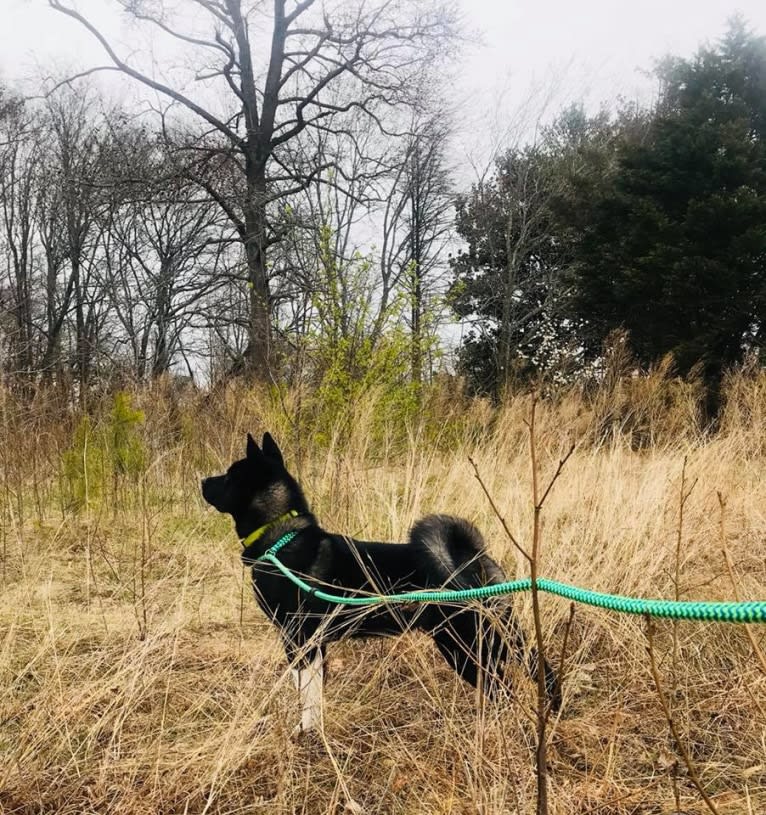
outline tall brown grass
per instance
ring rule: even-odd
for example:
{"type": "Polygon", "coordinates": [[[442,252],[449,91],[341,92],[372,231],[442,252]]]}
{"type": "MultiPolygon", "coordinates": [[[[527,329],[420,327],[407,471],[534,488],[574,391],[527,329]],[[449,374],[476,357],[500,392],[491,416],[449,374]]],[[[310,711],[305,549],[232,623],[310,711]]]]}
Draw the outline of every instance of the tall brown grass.
{"type": "MultiPolygon", "coordinates": [[[[324,526],[360,537],[401,540],[416,517],[436,510],[462,515],[476,522],[510,575],[522,575],[525,565],[507,540],[468,464],[469,455],[516,536],[528,544],[533,522],[527,428],[530,400],[519,396],[500,407],[466,399],[450,381],[430,392],[420,416],[382,415],[374,391],[346,408],[333,425],[318,428],[310,394],[230,387],[210,393],[179,392],[166,383],[133,392],[132,401],[145,415],[134,430],[143,447],[139,472],[124,468],[110,446],[111,397],[95,408],[86,433],[78,415],[48,396],[27,404],[0,390],[0,813],[321,813],[342,812],[350,796],[368,813],[529,813],[534,811],[534,687],[519,670],[513,696],[478,711],[475,696],[443,664],[426,638],[412,634],[392,641],[339,644],[330,650],[325,713],[326,742],[289,740],[298,704],[276,636],[251,597],[230,522],[205,508],[198,493],[198,477],[220,470],[243,451],[245,433],[269,429],[280,439],[324,526]],[[71,479],[81,479],[82,501],[72,502],[71,479]]],[[[731,375],[720,433],[704,437],[696,425],[697,392],[660,369],[647,377],[613,376],[592,392],[572,391],[539,403],[537,417],[538,458],[544,479],[573,441],[578,445],[543,509],[542,574],[601,591],[670,598],[727,599],[734,596],[721,543],[718,492],[726,499],[725,541],[739,593],[745,599],[766,599],[766,375],[754,369],[731,375]],[[689,494],[678,547],[679,486],[685,457],[689,494]]],[[[551,813],[610,815],[706,811],[677,752],[651,675],[643,620],[579,606],[569,634],[563,713],[551,721],[548,752],[551,813]]],[[[721,813],[766,813],[766,681],[745,631],[737,626],[687,623],[656,623],[653,652],[674,723],[704,788],[721,813]]],[[[568,614],[567,602],[543,595],[543,628],[553,654],[559,651],[568,614]]],[[[531,639],[529,596],[512,600],[531,639]]],[[[764,630],[754,630],[755,643],[765,648],[764,630]]]]}

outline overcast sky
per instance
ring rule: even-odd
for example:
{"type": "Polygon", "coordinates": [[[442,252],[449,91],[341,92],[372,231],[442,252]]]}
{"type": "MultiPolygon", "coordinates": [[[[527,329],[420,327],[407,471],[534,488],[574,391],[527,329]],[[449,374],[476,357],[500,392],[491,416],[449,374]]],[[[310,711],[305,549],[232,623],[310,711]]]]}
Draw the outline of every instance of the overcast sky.
{"type": "MultiPolygon", "coordinates": [[[[651,68],[654,60],[668,53],[690,56],[701,42],[715,40],[724,30],[727,18],[739,10],[758,33],[766,33],[766,2],[762,0],[631,0],[460,0],[466,29],[484,43],[467,46],[456,95],[459,102],[466,152],[471,152],[475,133],[518,126],[527,134],[542,112],[549,114],[565,102],[583,99],[591,108],[620,94],[630,99],[650,99],[655,85],[643,72],[651,68]]],[[[44,72],[60,72],[67,68],[85,68],[105,61],[98,45],[79,25],[48,8],[47,0],[0,0],[0,79],[19,84],[44,72]]],[[[78,7],[98,22],[128,52],[137,35],[113,10],[114,0],[75,0],[78,7]]],[[[510,136],[500,133],[507,143],[510,136]]]]}
{"type": "MultiPolygon", "coordinates": [[[[657,87],[648,73],[656,59],[668,54],[691,56],[702,42],[715,40],[723,33],[728,18],[739,11],[758,34],[766,34],[766,0],[611,0],[460,0],[465,30],[475,44],[468,46],[449,94],[458,115],[453,160],[459,182],[465,185],[490,166],[496,150],[529,138],[540,121],[548,120],[565,103],[582,100],[592,111],[622,95],[629,100],[650,101],[657,87]]],[[[0,79],[32,94],[38,90],[41,75],[55,76],[107,63],[99,46],[77,23],[49,9],[47,0],[0,0],[0,79]]],[[[114,0],[75,0],[77,7],[97,24],[126,56],[133,49],[146,50],[146,43],[115,10],[114,0]]],[[[118,97],[124,92],[111,74],[102,76],[101,85],[118,97]]],[[[457,330],[445,332],[445,343],[456,343],[459,338],[457,330]]],[[[146,99],[147,90],[133,84],[133,92],[146,99]]],[[[173,0],[179,7],[190,0],[173,0]]]]}

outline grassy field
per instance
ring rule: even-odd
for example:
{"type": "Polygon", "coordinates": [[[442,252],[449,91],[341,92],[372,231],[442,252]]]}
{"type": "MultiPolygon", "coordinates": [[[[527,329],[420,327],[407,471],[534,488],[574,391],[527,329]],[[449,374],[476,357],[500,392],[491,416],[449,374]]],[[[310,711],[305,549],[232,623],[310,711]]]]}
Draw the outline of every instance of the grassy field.
{"type": "MultiPolygon", "coordinates": [[[[435,419],[405,427],[381,420],[374,397],[357,405],[328,432],[312,427],[297,396],[228,390],[210,396],[156,389],[132,395],[143,416],[105,400],[89,424],[50,402],[25,405],[1,391],[0,756],[0,813],[341,813],[352,798],[368,813],[481,815],[535,812],[533,686],[519,670],[512,695],[478,713],[476,694],[454,677],[424,636],[335,645],[329,652],[324,738],[289,739],[299,708],[278,640],[251,596],[230,521],[206,509],[198,493],[198,477],[219,471],[243,451],[245,431],[275,431],[325,527],[357,536],[398,540],[422,513],[443,511],[468,517],[483,530],[492,552],[513,577],[526,574],[472,472],[469,455],[515,535],[528,544],[532,522],[526,398],[499,409],[442,394],[428,406],[435,419]]],[[[691,394],[669,381],[616,383],[592,395],[573,394],[539,407],[537,440],[544,482],[572,441],[578,445],[544,507],[542,575],[598,590],[646,596],[708,599],[766,599],[766,377],[735,377],[729,384],[729,405],[719,435],[705,439],[695,431],[691,394]],[[725,565],[724,548],[730,553],[735,586],[725,565]]],[[[578,606],[569,632],[563,710],[551,723],[549,751],[551,813],[609,815],[708,812],[680,759],[651,678],[644,621],[578,606]]],[[[658,622],[652,649],[668,706],[700,781],[721,814],[766,813],[766,679],[753,643],[743,626],[658,622]]],[[[544,630],[557,663],[570,607],[564,600],[544,595],[544,630]]],[[[529,596],[513,599],[526,631],[532,633],[529,596]]],[[[752,629],[754,643],[766,650],[766,631],[752,629]]]]}

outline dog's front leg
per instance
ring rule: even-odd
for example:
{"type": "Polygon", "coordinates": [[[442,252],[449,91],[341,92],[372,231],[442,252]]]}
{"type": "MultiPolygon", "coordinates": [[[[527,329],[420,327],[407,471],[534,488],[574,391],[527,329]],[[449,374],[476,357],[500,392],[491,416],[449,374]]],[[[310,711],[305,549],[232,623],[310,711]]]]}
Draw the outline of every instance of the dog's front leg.
{"type": "Polygon", "coordinates": [[[309,652],[306,656],[299,659],[297,667],[291,670],[295,686],[299,693],[301,705],[301,718],[300,723],[293,731],[293,738],[310,730],[322,728],[322,702],[324,671],[322,648],[316,648],[309,652]]]}

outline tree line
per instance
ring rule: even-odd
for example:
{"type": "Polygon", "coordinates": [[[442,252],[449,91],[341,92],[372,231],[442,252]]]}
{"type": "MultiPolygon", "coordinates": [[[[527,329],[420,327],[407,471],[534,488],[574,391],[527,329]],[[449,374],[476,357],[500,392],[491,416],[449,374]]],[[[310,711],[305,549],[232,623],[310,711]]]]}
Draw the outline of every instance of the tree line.
{"type": "Polygon", "coordinates": [[[545,375],[553,381],[577,374],[599,360],[609,337],[618,332],[629,343],[639,368],[651,366],[669,355],[677,375],[698,377],[704,387],[703,419],[712,421],[720,410],[722,373],[762,348],[766,333],[766,41],[752,33],[741,19],[733,19],[721,40],[689,59],[667,58],[656,67],[660,88],[656,103],[649,107],[626,105],[590,116],[577,106],[564,110],[534,144],[508,150],[497,161],[493,172],[458,199],[456,229],[467,245],[452,260],[451,298],[455,309],[471,326],[460,352],[460,364],[478,392],[493,393],[545,375]]]}
{"type": "Polygon", "coordinates": [[[242,0],[195,0],[184,15],[164,3],[115,3],[132,22],[178,46],[192,72],[162,79],[162,66],[121,55],[96,26],[67,3],[51,0],[50,7],[80,23],[101,45],[108,63],[47,86],[42,100],[25,100],[2,88],[0,115],[3,276],[1,286],[3,369],[16,382],[31,388],[45,381],[72,382],[83,395],[102,380],[124,375],[141,380],[179,369],[209,380],[240,374],[264,380],[322,375],[313,359],[340,356],[333,364],[354,370],[372,349],[388,341],[393,327],[406,339],[407,376],[419,381],[427,347],[429,282],[425,279],[446,239],[450,194],[444,170],[446,129],[435,125],[441,114],[436,79],[457,38],[453,9],[445,4],[393,2],[323,5],[274,0],[270,15],[242,0]],[[157,95],[160,103],[145,115],[109,106],[89,75],[113,68],[157,95]]]}
{"type": "Polygon", "coordinates": [[[671,355],[677,374],[702,379],[707,419],[718,414],[722,372],[762,346],[766,303],[766,44],[736,18],[720,41],[689,58],[668,58],[658,65],[659,96],[651,106],[619,105],[592,115],[577,105],[564,110],[528,144],[509,146],[468,190],[457,189],[448,84],[444,81],[461,43],[456,11],[446,3],[381,0],[362,4],[272,1],[268,15],[240,0],[193,0],[194,15],[179,16],[170,3],[115,3],[137,26],[180,50],[188,75],[124,54],[66,0],[48,0],[52,8],[83,26],[101,44],[106,63],[46,86],[40,99],[25,99],[0,85],[0,345],[3,374],[14,386],[31,391],[55,382],[83,398],[105,382],[183,373],[209,382],[238,374],[266,381],[340,383],[382,375],[416,388],[433,373],[441,320],[450,314],[465,325],[456,365],[473,392],[496,395],[543,379],[554,385],[597,371],[608,338],[621,330],[640,368],[671,355]],[[88,75],[114,69],[160,100],[144,113],[109,104],[88,75]]]}

